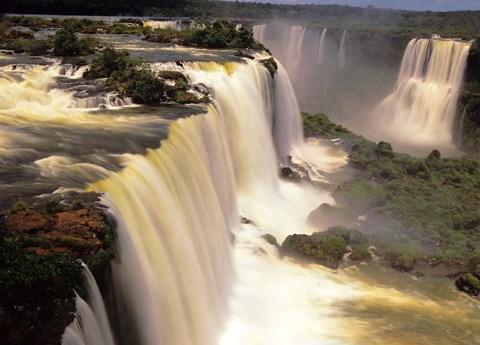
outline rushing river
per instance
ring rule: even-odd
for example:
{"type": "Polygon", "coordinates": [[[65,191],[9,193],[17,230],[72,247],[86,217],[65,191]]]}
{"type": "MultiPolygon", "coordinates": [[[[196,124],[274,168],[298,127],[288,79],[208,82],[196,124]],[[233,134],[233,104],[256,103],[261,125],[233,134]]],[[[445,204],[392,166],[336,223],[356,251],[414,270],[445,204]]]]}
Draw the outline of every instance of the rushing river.
{"type": "MultiPolygon", "coordinates": [[[[303,265],[279,256],[277,249],[265,241],[261,235],[272,234],[281,243],[288,234],[318,231],[304,223],[308,213],[323,202],[333,202],[329,189],[280,181],[277,160],[290,150],[295,160],[308,162],[314,176],[325,185],[340,182],[347,156],[332,144],[319,141],[303,144],[298,105],[287,75],[279,75],[273,80],[262,65],[254,61],[219,63],[210,60],[226,61],[231,52],[222,52],[220,57],[211,52],[166,47],[157,52],[140,43],[131,49],[151,56],[169,50],[168,60],[189,59],[211,61],[185,63],[184,72],[192,82],[205,84],[214,90],[214,103],[206,107],[169,105],[146,107],[113,100],[106,109],[81,109],[76,106],[79,97],[92,97],[100,86],[82,79],[81,71],[52,61],[42,61],[42,65],[6,65],[0,69],[0,206],[6,207],[17,198],[73,188],[106,192],[104,199],[118,223],[119,260],[114,266],[112,287],[119,299],[109,315],[121,329],[112,329],[117,344],[224,345],[399,344],[480,344],[480,302],[456,291],[452,282],[439,273],[425,271],[425,276],[420,278],[394,271],[376,259],[369,263],[342,267],[335,271],[316,265],[303,265]],[[240,214],[250,220],[247,225],[239,221],[240,214]]],[[[81,344],[80,338],[73,337],[68,344],[81,344]]],[[[163,61],[164,57],[153,57],[151,61],[163,61]]],[[[119,38],[104,37],[111,41],[119,38]]]]}

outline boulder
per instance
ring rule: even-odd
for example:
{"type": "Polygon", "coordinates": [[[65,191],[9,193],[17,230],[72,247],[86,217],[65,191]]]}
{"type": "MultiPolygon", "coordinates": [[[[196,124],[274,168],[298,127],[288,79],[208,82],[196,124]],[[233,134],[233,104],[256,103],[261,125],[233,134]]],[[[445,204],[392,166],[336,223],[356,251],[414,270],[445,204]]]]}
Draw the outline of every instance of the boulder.
{"type": "Polygon", "coordinates": [[[356,214],[344,208],[340,207],[332,206],[327,203],[323,203],[316,209],[310,213],[307,219],[307,223],[313,226],[320,228],[326,228],[337,225],[346,226],[351,226],[357,218],[356,214]]]}
{"type": "Polygon", "coordinates": [[[468,273],[458,278],[455,282],[455,284],[458,290],[462,291],[472,296],[478,296],[480,292],[480,274],[478,273],[468,273]]]}

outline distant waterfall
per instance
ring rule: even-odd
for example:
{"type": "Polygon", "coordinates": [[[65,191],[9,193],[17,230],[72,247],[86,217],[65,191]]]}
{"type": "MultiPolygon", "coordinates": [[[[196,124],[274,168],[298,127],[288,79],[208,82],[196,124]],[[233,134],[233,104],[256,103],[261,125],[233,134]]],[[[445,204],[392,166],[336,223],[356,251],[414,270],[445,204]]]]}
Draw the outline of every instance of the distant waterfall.
{"type": "Polygon", "coordinates": [[[306,27],[302,26],[292,26],[290,29],[289,34],[287,52],[287,56],[285,64],[290,68],[294,69],[298,67],[301,59],[302,48],[306,27]]]}
{"type": "Polygon", "coordinates": [[[395,90],[378,107],[376,113],[383,119],[384,125],[390,127],[390,132],[396,136],[399,141],[441,145],[451,145],[452,141],[455,110],[462,82],[471,43],[451,40],[435,39],[413,39],[409,43],[405,51],[395,90]]]}
{"type": "Polygon", "coordinates": [[[348,44],[349,39],[348,32],[344,31],[342,35],[341,40],[339,45],[338,58],[338,68],[340,69],[345,67],[346,61],[346,52],[348,44]]]}
{"type": "Polygon", "coordinates": [[[76,302],[76,315],[74,321],[66,328],[62,338],[62,345],[91,345],[95,344],[102,345],[115,345],[114,338],[109,323],[103,300],[96,282],[90,270],[84,265],[86,277],[86,285],[90,301],[90,305],[77,295],[76,302]]]}
{"type": "Polygon", "coordinates": [[[174,29],[178,31],[182,31],[182,21],[178,20],[174,21],[158,21],[150,20],[148,21],[143,21],[143,25],[147,27],[149,27],[153,29],[174,29]]]}
{"type": "MultiPolygon", "coordinates": [[[[288,85],[276,85],[274,92],[272,78],[265,68],[256,62],[250,61],[242,64],[190,63],[185,65],[186,73],[193,82],[203,82],[214,90],[215,100],[207,114],[181,119],[170,126],[169,139],[162,141],[160,149],[149,151],[146,156],[134,155],[128,157],[127,167],[120,173],[113,173],[108,179],[95,183],[91,188],[108,193],[105,198],[118,223],[118,243],[120,260],[113,272],[119,284],[120,300],[128,306],[129,315],[118,315],[127,318],[138,335],[137,343],[145,345],[167,344],[172,345],[213,345],[224,324],[233,275],[230,231],[238,226],[239,214],[237,203],[237,195],[254,195],[260,190],[276,191],[278,187],[276,156],[271,134],[273,123],[289,123],[277,116],[299,116],[299,114],[275,114],[273,103],[277,97],[295,97],[292,93],[280,94],[284,88],[288,92],[288,85]]],[[[281,71],[280,84],[286,78],[281,71]]]]}
{"type": "Polygon", "coordinates": [[[321,63],[324,62],[325,56],[325,43],[327,31],[327,28],[324,28],[320,35],[320,29],[317,33],[316,47],[315,51],[316,55],[316,59],[317,63],[321,63]]]}
{"type": "Polygon", "coordinates": [[[264,43],[265,41],[265,33],[267,25],[263,24],[261,25],[257,25],[253,26],[252,31],[253,29],[253,33],[255,40],[259,41],[260,43],[264,43]]]}

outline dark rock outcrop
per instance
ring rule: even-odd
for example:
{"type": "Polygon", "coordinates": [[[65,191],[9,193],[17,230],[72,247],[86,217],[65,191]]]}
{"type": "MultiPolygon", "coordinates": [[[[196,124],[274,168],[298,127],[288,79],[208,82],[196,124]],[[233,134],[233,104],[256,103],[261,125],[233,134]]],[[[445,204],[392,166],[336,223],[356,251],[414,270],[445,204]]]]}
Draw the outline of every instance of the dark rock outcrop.
{"type": "Polygon", "coordinates": [[[0,344],[32,345],[59,344],[65,328],[73,320],[75,309],[75,292],[86,298],[86,292],[83,285],[84,271],[79,259],[85,262],[95,274],[100,275],[110,268],[109,262],[114,258],[114,245],[112,227],[104,211],[97,206],[98,197],[93,193],[38,198],[17,202],[7,215],[0,216],[0,344]]]}

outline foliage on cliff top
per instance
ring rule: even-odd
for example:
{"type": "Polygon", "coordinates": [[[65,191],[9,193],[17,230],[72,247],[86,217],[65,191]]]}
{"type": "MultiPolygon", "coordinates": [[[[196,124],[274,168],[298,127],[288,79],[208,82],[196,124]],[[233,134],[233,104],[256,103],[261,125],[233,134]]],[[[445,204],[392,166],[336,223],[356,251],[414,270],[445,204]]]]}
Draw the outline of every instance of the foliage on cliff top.
{"type": "Polygon", "coordinates": [[[192,46],[206,48],[227,48],[250,49],[262,51],[268,51],[268,49],[254,39],[252,31],[244,28],[236,29],[236,25],[232,22],[225,20],[218,20],[213,22],[205,21],[197,23],[196,27],[185,30],[179,31],[171,29],[156,29],[150,34],[146,36],[146,40],[162,43],[168,43],[172,42],[188,46],[192,46]]]}
{"type": "Polygon", "coordinates": [[[56,199],[51,199],[41,206],[33,206],[23,202],[18,202],[13,206],[9,215],[0,219],[0,344],[31,344],[31,339],[35,339],[38,343],[58,343],[65,328],[72,320],[75,309],[75,292],[85,297],[83,269],[78,259],[83,259],[94,273],[100,273],[109,269],[109,264],[114,256],[114,245],[113,232],[102,212],[98,210],[88,210],[79,202],[73,204],[69,207],[62,206],[56,199]]]}
{"type": "MultiPolygon", "coordinates": [[[[406,238],[417,243],[421,250],[421,254],[403,253],[409,256],[399,259],[401,255],[395,255],[391,263],[410,265],[412,259],[425,258],[433,262],[474,266],[479,261],[480,236],[480,196],[477,191],[480,186],[480,161],[467,157],[442,158],[440,152],[435,150],[425,158],[415,158],[408,155],[394,152],[390,144],[383,142],[376,144],[354,134],[346,134],[347,138],[355,142],[349,156],[349,164],[359,169],[357,175],[353,181],[338,189],[334,196],[341,191],[341,205],[345,207],[357,200],[364,200],[358,195],[365,191],[365,198],[373,196],[372,192],[359,188],[344,188],[353,183],[373,184],[384,191],[382,202],[363,207],[360,211],[369,214],[364,226],[368,231],[376,233],[375,238],[382,250],[389,250],[389,246],[400,238],[406,238]]],[[[308,116],[317,120],[304,122],[305,133],[317,133],[326,132],[328,139],[332,137],[332,122],[319,120],[326,116],[313,114],[308,116]],[[315,126],[326,125],[320,128],[309,128],[312,122],[315,126]]],[[[346,133],[340,133],[340,137],[346,133]]]]}
{"type": "Polygon", "coordinates": [[[147,64],[138,59],[132,58],[127,51],[120,51],[109,47],[103,50],[104,51],[90,63],[89,69],[85,72],[84,77],[89,79],[98,78],[107,78],[106,82],[106,86],[114,89],[121,97],[130,97],[135,103],[142,104],[157,104],[163,101],[170,100],[183,104],[192,103],[208,102],[208,96],[198,98],[194,93],[188,91],[188,80],[185,75],[177,71],[164,71],[156,72],[151,70],[147,64]],[[166,79],[170,83],[165,83],[166,79]]]}

